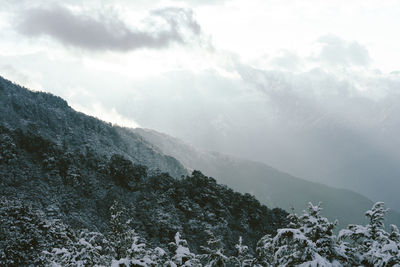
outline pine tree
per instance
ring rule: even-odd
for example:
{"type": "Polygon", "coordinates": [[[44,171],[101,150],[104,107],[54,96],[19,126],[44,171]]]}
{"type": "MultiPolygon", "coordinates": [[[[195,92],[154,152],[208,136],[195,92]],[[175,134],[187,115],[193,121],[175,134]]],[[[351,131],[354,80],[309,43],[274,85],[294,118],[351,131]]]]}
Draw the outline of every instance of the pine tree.
{"type": "Polygon", "coordinates": [[[126,214],[127,212],[125,208],[118,205],[118,202],[114,201],[113,205],[110,208],[110,231],[107,237],[109,241],[108,248],[111,252],[114,258],[118,259],[123,258],[127,256],[127,251],[136,240],[137,242],[137,235],[133,228],[131,224],[131,220],[126,220],[126,214]]]}
{"type": "Polygon", "coordinates": [[[46,240],[52,238],[48,235],[49,227],[43,212],[32,207],[30,204],[18,199],[7,199],[3,197],[0,197],[0,266],[24,266],[41,264],[41,260],[39,256],[42,250],[46,248],[52,240],[46,240]]]}
{"type": "Polygon", "coordinates": [[[43,253],[45,257],[47,265],[66,266],[102,266],[109,265],[111,260],[109,256],[104,253],[104,247],[105,241],[104,237],[101,233],[95,232],[91,232],[84,230],[73,236],[73,239],[69,240],[69,242],[65,242],[61,247],[56,247],[48,251],[44,251],[43,253]]]}
{"type": "Polygon", "coordinates": [[[298,265],[303,264],[308,265],[319,264],[325,266],[330,266],[331,262],[336,264],[338,256],[335,243],[336,238],[332,231],[337,222],[332,223],[320,215],[321,209],[320,205],[315,206],[309,203],[308,208],[300,217],[293,213],[289,217],[291,223],[288,228],[279,229],[276,236],[273,238],[266,236],[260,241],[257,247],[257,254],[254,263],[262,266],[269,265],[298,265]]]}
{"type": "Polygon", "coordinates": [[[174,241],[169,244],[170,249],[172,250],[174,254],[171,258],[170,265],[173,266],[173,265],[180,266],[200,266],[200,262],[199,261],[196,257],[194,253],[191,253],[186,240],[181,238],[181,236],[179,232],[177,232],[175,236],[174,241]]]}
{"type": "Polygon", "coordinates": [[[343,253],[347,256],[348,261],[355,264],[361,264],[367,266],[393,266],[391,264],[400,262],[400,253],[399,232],[396,226],[392,226],[390,234],[385,231],[384,226],[384,217],[388,211],[384,206],[384,202],[378,202],[373,205],[372,209],[367,211],[365,214],[369,221],[369,222],[366,226],[356,225],[349,225],[347,229],[341,230],[339,234],[339,239],[343,253]]]}
{"type": "Polygon", "coordinates": [[[252,261],[253,261],[250,254],[249,255],[249,250],[248,246],[245,245],[244,246],[242,237],[240,235],[238,242],[239,243],[235,245],[236,251],[236,255],[230,258],[230,261],[233,262],[234,265],[240,267],[244,267],[251,266],[252,261]]]}
{"type": "Polygon", "coordinates": [[[150,255],[152,261],[155,266],[161,266],[166,267],[171,266],[168,264],[172,261],[169,258],[168,253],[163,249],[159,247],[156,247],[153,251],[152,249],[151,257],[150,255]]]}
{"type": "Polygon", "coordinates": [[[224,255],[224,252],[222,247],[222,243],[220,239],[215,237],[214,233],[209,230],[206,230],[206,232],[209,236],[206,247],[202,246],[201,248],[206,252],[199,257],[205,262],[205,267],[225,267],[228,261],[228,257],[224,255]]]}
{"type": "Polygon", "coordinates": [[[13,138],[9,135],[5,133],[1,134],[0,135],[0,164],[9,164],[9,162],[16,159],[17,150],[13,138]]]}
{"type": "Polygon", "coordinates": [[[315,246],[316,252],[323,257],[331,261],[337,257],[335,245],[336,237],[333,233],[333,228],[337,225],[337,221],[331,222],[320,214],[322,210],[320,204],[316,206],[312,205],[312,203],[309,203],[308,208],[308,212],[305,212],[299,219],[301,223],[300,229],[304,234],[315,246]]]}
{"type": "Polygon", "coordinates": [[[268,234],[264,236],[257,242],[256,253],[251,263],[251,266],[262,267],[262,266],[266,266],[272,263],[273,261],[274,249],[273,240],[270,235],[268,235],[268,234]]]}
{"type": "Polygon", "coordinates": [[[127,257],[130,261],[130,264],[136,266],[134,265],[141,266],[150,266],[154,264],[151,256],[154,252],[150,249],[146,249],[146,245],[145,243],[133,229],[131,233],[131,234],[133,241],[130,248],[127,251],[127,257]]]}

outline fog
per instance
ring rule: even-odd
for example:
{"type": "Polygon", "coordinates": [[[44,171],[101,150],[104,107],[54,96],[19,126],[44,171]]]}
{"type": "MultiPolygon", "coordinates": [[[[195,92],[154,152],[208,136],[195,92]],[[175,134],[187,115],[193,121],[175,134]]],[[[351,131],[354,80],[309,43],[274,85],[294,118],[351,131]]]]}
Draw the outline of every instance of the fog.
{"type": "Polygon", "coordinates": [[[132,117],[143,127],[157,129],[187,141],[201,148],[230,154],[263,162],[297,176],[344,188],[349,188],[366,195],[375,200],[383,199],[393,207],[397,207],[400,170],[397,163],[399,159],[399,141],[397,137],[399,130],[399,76],[395,74],[387,75],[372,75],[368,78],[357,77],[359,85],[354,84],[354,79],[344,79],[317,69],[297,74],[282,72],[245,69],[241,65],[240,74],[242,79],[231,81],[211,72],[202,74],[184,73],[169,73],[162,79],[143,85],[139,83],[135,85],[138,89],[125,98],[118,107],[117,111],[127,117],[132,117]],[[171,90],[157,91],[162,84],[167,84],[171,90]]]}
{"type": "Polygon", "coordinates": [[[245,1],[135,1],[74,1],[61,5],[53,1],[32,2],[4,0],[0,13],[0,75],[35,90],[48,91],[65,98],[72,107],[105,120],[125,126],[151,128],[185,140],[201,149],[216,151],[262,162],[298,177],[356,191],[372,199],[385,201],[390,207],[400,209],[400,178],[399,158],[400,104],[399,41],[392,28],[400,22],[394,11],[399,4],[395,1],[361,1],[332,3],[284,1],[278,3],[259,1],[250,4],[245,1]]]}

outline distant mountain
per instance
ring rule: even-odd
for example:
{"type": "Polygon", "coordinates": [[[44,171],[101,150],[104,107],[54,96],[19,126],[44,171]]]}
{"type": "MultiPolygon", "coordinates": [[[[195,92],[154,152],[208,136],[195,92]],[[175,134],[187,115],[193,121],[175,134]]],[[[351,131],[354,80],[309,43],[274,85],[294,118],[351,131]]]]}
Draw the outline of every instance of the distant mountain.
{"type": "MultiPolygon", "coordinates": [[[[189,169],[198,169],[203,171],[207,175],[215,177],[217,181],[241,192],[249,192],[266,205],[274,207],[280,207],[289,211],[293,206],[296,212],[302,211],[309,201],[315,203],[322,202],[323,210],[323,214],[329,218],[339,220],[339,226],[344,227],[351,223],[364,223],[364,216],[363,211],[368,209],[373,203],[371,200],[355,192],[348,190],[336,188],[298,178],[277,170],[265,164],[229,156],[213,152],[202,151],[178,139],[153,130],[136,128],[131,131],[139,134],[149,142],[153,144],[166,154],[172,156],[180,161],[183,165],[189,169]]],[[[388,217],[388,222],[398,224],[400,223],[400,214],[396,211],[390,211],[388,217]]]]}

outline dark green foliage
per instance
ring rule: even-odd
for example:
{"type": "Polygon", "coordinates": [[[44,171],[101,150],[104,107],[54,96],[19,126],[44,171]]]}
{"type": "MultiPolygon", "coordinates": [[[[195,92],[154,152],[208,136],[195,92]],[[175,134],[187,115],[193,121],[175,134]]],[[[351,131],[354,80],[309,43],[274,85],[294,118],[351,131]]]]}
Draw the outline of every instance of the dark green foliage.
{"type": "Polygon", "coordinates": [[[17,154],[16,147],[14,141],[11,136],[10,136],[5,132],[0,129],[1,134],[0,135],[0,162],[6,164],[10,163],[12,160],[16,160],[16,152],[17,154]]]}
{"type": "MultiPolygon", "coordinates": [[[[25,145],[29,151],[41,154],[49,144],[39,142],[49,140],[59,145],[64,143],[68,145],[69,149],[74,151],[78,150],[82,152],[89,149],[97,154],[106,155],[108,159],[114,154],[119,154],[137,164],[148,166],[169,172],[174,177],[179,177],[188,173],[185,169],[175,158],[170,157],[158,152],[148,143],[129,129],[114,126],[110,124],[97,119],[75,111],[69,106],[65,100],[51,94],[39,92],[33,92],[12,83],[0,77],[0,84],[3,89],[0,94],[0,125],[4,125],[8,128],[13,129],[21,129],[25,132],[30,132],[35,134],[25,139],[25,145]],[[36,135],[46,138],[43,140],[36,140],[36,135]]],[[[64,176],[66,175],[64,168],[64,176]]]]}
{"type": "Polygon", "coordinates": [[[228,257],[224,255],[224,248],[223,250],[221,239],[217,238],[212,231],[207,231],[208,236],[209,234],[209,238],[207,241],[207,246],[202,246],[202,250],[205,252],[200,257],[203,261],[207,262],[209,267],[225,267],[229,259],[228,257]]]}
{"type": "Polygon", "coordinates": [[[109,168],[110,176],[120,185],[127,188],[132,190],[136,187],[134,185],[138,183],[142,180],[147,176],[147,167],[142,165],[137,164],[133,164],[132,162],[121,155],[113,155],[110,160],[109,164],[109,168]]]}
{"type": "Polygon", "coordinates": [[[215,179],[204,176],[201,172],[195,171],[189,176],[176,179],[163,172],[147,172],[147,167],[133,163],[120,155],[113,155],[109,160],[89,149],[84,152],[71,150],[66,144],[60,145],[42,137],[32,129],[28,131],[18,130],[11,130],[5,127],[0,127],[0,136],[5,136],[7,143],[5,151],[12,151],[13,157],[19,160],[0,163],[0,182],[4,185],[0,189],[0,193],[5,197],[17,196],[24,200],[36,203],[41,210],[52,210],[45,216],[59,219],[76,229],[85,228],[106,233],[113,228],[109,210],[114,201],[118,201],[120,209],[125,209],[124,221],[130,220],[132,227],[153,245],[166,246],[174,237],[177,231],[187,237],[192,251],[199,252],[199,246],[207,242],[208,237],[205,231],[209,230],[221,237],[222,244],[227,254],[233,254],[235,242],[241,235],[252,251],[260,237],[286,225],[287,221],[287,213],[279,209],[271,210],[261,204],[251,195],[237,193],[223,185],[216,184],[215,179]]]}
{"type": "Polygon", "coordinates": [[[0,78],[2,88],[0,102],[0,195],[7,199],[16,197],[27,203],[33,203],[44,212],[46,218],[60,220],[74,229],[86,229],[106,234],[113,229],[109,210],[115,201],[126,210],[124,219],[131,221],[132,227],[152,245],[165,246],[172,240],[178,231],[186,236],[193,251],[198,251],[200,245],[205,244],[207,240],[206,230],[210,230],[220,237],[226,253],[233,253],[235,242],[240,235],[252,250],[258,238],[287,224],[285,211],[278,209],[270,210],[249,195],[242,195],[216,183],[215,179],[207,177],[196,170],[191,176],[175,158],[160,153],[156,148],[128,129],[120,128],[74,111],[60,98],[49,94],[32,92],[0,78]]]}
{"type": "Polygon", "coordinates": [[[1,197],[0,200],[0,266],[15,266],[38,265],[42,264],[42,259],[40,255],[42,251],[51,247],[67,243],[72,235],[73,231],[58,221],[48,219],[43,212],[35,208],[30,204],[20,200],[1,197]]]}
{"type": "MultiPolygon", "coordinates": [[[[300,217],[293,216],[293,228],[288,228],[287,213],[280,209],[270,210],[249,194],[241,194],[234,191],[197,171],[188,176],[183,167],[175,158],[165,155],[128,129],[120,128],[73,111],[64,100],[49,94],[31,92],[0,78],[0,266],[52,265],[55,261],[63,266],[80,266],[109,265],[112,258],[129,260],[132,266],[143,266],[149,259],[157,266],[173,266],[190,259],[195,267],[201,258],[206,266],[230,266],[231,261],[236,266],[265,266],[276,260],[285,265],[317,260],[317,256],[323,256],[323,266],[327,261],[355,258],[352,263],[374,264],[381,263],[391,266],[399,260],[399,231],[394,225],[390,234],[382,230],[383,204],[378,204],[367,214],[371,222],[367,227],[353,226],[344,233],[344,237],[359,239],[360,229],[367,229],[362,245],[341,243],[338,249],[332,230],[334,225],[319,215],[319,206],[300,217]],[[142,236],[151,247],[160,246],[165,249],[175,235],[175,248],[168,254],[162,249],[146,249],[142,236]],[[198,258],[191,251],[204,254],[198,258]],[[284,228],[272,239],[278,228],[284,228]],[[180,232],[189,242],[180,239],[180,232]],[[236,246],[239,236],[243,237],[236,246]],[[198,249],[203,245],[204,251],[198,249]]],[[[249,168],[241,168],[248,177],[249,168]]]]}
{"type": "Polygon", "coordinates": [[[40,240],[43,233],[45,224],[42,217],[31,210],[30,207],[19,201],[8,200],[3,198],[0,201],[0,263],[7,265],[13,265],[17,266],[35,263],[36,255],[40,254],[41,248],[40,240]]]}

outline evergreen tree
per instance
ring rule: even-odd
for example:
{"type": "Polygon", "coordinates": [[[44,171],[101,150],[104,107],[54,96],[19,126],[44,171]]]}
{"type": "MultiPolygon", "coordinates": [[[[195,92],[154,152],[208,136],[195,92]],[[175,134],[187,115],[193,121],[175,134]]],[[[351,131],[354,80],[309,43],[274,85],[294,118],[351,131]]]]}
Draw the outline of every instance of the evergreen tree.
{"type": "Polygon", "coordinates": [[[170,265],[173,266],[173,265],[180,266],[200,266],[200,262],[199,261],[196,257],[194,253],[191,253],[186,240],[181,238],[181,236],[179,232],[177,232],[175,236],[174,241],[169,244],[170,249],[173,251],[173,255],[171,258],[170,265]]]}
{"type": "Polygon", "coordinates": [[[338,254],[336,251],[336,238],[332,231],[336,224],[329,222],[327,218],[320,216],[321,209],[320,205],[315,206],[309,203],[308,208],[300,217],[295,214],[291,214],[289,218],[291,222],[289,228],[279,229],[276,236],[272,238],[268,235],[261,239],[257,247],[257,254],[254,263],[262,266],[269,265],[297,265],[304,264],[305,266],[319,264],[323,266],[331,266],[332,264],[338,264],[338,254]]]}
{"type": "Polygon", "coordinates": [[[104,247],[106,241],[104,237],[101,233],[95,232],[90,232],[86,230],[84,230],[73,236],[73,239],[68,242],[64,243],[62,247],[58,247],[54,248],[49,251],[43,251],[46,261],[47,265],[66,266],[105,266],[110,264],[111,258],[105,254],[104,247]]]}
{"type": "Polygon", "coordinates": [[[251,263],[251,266],[262,267],[262,266],[266,266],[271,263],[272,263],[274,259],[273,257],[274,253],[274,249],[273,240],[270,235],[269,236],[268,234],[264,236],[257,242],[256,253],[251,263]]]}
{"type": "Polygon", "coordinates": [[[209,238],[207,242],[207,246],[203,246],[201,247],[205,252],[204,254],[200,255],[200,257],[205,263],[205,267],[225,267],[228,261],[228,257],[224,255],[224,251],[222,247],[222,243],[220,239],[215,237],[214,233],[210,230],[206,230],[206,231],[209,236],[209,238]]]}
{"type": "Polygon", "coordinates": [[[3,133],[4,134],[0,134],[0,164],[9,164],[9,162],[16,159],[17,149],[13,139],[9,134],[3,133]]]}
{"type": "Polygon", "coordinates": [[[240,235],[238,242],[235,246],[236,250],[236,255],[230,258],[230,261],[233,262],[234,265],[240,267],[244,267],[251,266],[251,264],[253,261],[251,255],[249,254],[249,250],[248,246],[245,245],[244,246],[242,237],[240,235]]]}
{"type": "Polygon", "coordinates": [[[49,227],[43,213],[35,209],[28,203],[26,203],[18,199],[7,199],[0,196],[0,266],[25,266],[29,265],[40,264],[42,260],[38,256],[47,246],[51,241],[46,238],[51,239],[51,237],[47,235],[49,227]]]}
{"type": "Polygon", "coordinates": [[[118,259],[126,257],[129,250],[133,253],[136,251],[132,251],[132,244],[136,244],[138,241],[138,236],[131,224],[131,220],[126,218],[127,216],[127,211],[125,207],[120,207],[117,201],[114,201],[113,205],[110,208],[110,231],[107,236],[108,238],[108,248],[111,252],[114,258],[118,259]]]}
{"type": "Polygon", "coordinates": [[[309,203],[308,208],[308,212],[305,212],[299,219],[301,224],[300,229],[303,234],[315,245],[316,252],[323,257],[332,262],[337,256],[335,244],[336,240],[336,237],[333,233],[333,228],[337,225],[337,221],[331,222],[326,218],[321,215],[321,208],[320,204],[315,206],[309,203]]]}
{"type": "Polygon", "coordinates": [[[130,264],[126,266],[152,266],[155,264],[152,258],[153,251],[150,249],[146,249],[146,245],[141,239],[137,233],[133,230],[130,230],[130,236],[133,238],[132,243],[129,249],[127,250],[126,257],[130,263],[130,264]]]}
{"type": "Polygon", "coordinates": [[[349,225],[347,229],[341,230],[339,234],[340,248],[342,249],[342,253],[346,255],[348,262],[355,264],[361,264],[367,266],[393,266],[394,263],[400,262],[400,253],[399,232],[397,226],[391,226],[391,233],[387,233],[384,228],[384,217],[388,210],[384,208],[384,202],[378,202],[373,205],[372,209],[367,211],[365,214],[369,222],[366,226],[356,225],[349,225]]]}

